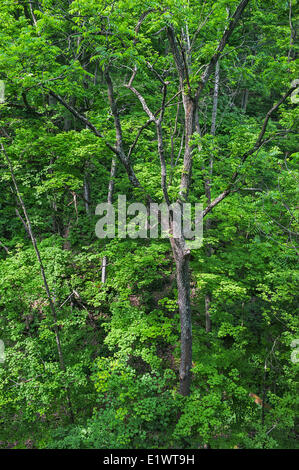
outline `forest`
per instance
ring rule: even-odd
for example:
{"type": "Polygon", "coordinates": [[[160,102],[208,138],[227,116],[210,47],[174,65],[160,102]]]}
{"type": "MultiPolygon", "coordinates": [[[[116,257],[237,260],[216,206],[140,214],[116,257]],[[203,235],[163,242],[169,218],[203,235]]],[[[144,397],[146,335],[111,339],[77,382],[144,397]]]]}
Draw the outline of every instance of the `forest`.
{"type": "Polygon", "coordinates": [[[299,426],[298,411],[299,324],[298,317],[298,117],[299,85],[297,52],[298,0],[0,0],[0,443],[0,449],[298,449],[299,426]]]}

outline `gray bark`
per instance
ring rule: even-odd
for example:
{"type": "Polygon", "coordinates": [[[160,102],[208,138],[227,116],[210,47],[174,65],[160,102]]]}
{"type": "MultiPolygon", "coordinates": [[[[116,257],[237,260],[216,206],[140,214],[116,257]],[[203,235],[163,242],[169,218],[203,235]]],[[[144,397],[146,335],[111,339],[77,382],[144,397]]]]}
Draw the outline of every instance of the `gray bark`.
{"type": "Polygon", "coordinates": [[[89,176],[86,170],[84,176],[84,181],[83,185],[84,185],[83,189],[84,195],[84,201],[86,214],[89,215],[90,211],[90,193],[89,176]]]}
{"type": "Polygon", "coordinates": [[[192,360],[192,325],[191,316],[190,293],[190,280],[189,265],[190,251],[185,249],[183,240],[171,238],[171,244],[176,266],[176,275],[178,294],[178,304],[180,316],[181,334],[181,349],[180,368],[179,372],[180,378],[180,393],[184,396],[188,396],[190,392],[192,360]]]}
{"type": "MultiPolygon", "coordinates": [[[[216,131],[216,127],[218,104],[219,87],[220,77],[220,65],[218,60],[215,67],[215,78],[213,100],[212,114],[211,125],[211,135],[215,136],[216,131]]],[[[211,320],[210,309],[212,293],[208,292],[205,297],[205,323],[206,333],[210,332],[212,327],[211,320]]],[[[205,192],[207,199],[208,204],[212,203],[211,202],[211,179],[213,171],[213,156],[211,153],[209,164],[209,174],[205,182],[205,192]]],[[[209,245],[207,245],[207,254],[209,258],[212,254],[212,247],[209,245]]],[[[210,230],[211,223],[210,219],[208,219],[206,225],[206,231],[210,230]]]]}
{"type": "MultiPolygon", "coordinates": [[[[110,177],[108,189],[107,203],[112,204],[113,200],[114,184],[114,180],[116,172],[116,159],[117,158],[113,157],[111,165],[110,177]]],[[[104,284],[106,282],[107,276],[107,267],[108,261],[107,256],[104,256],[102,260],[101,273],[101,282],[104,284]]]]}

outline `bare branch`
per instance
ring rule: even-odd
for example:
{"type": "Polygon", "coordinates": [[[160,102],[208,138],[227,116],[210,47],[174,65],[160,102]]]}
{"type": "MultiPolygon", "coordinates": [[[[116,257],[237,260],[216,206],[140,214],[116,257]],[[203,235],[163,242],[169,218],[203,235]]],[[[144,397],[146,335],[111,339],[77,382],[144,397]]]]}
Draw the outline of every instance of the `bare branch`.
{"type": "Polygon", "coordinates": [[[119,115],[114,96],[113,86],[108,70],[106,69],[104,73],[108,88],[108,97],[113,117],[114,117],[115,128],[116,132],[116,146],[117,152],[121,155],[122,159],[126,159],[126,158],[123,147],[123,140],[121,124],[120,122],[119,115]]]}
{"type": "Polygon", "coordinates": [[[141,126],[138,132],[134,141],[130,147],[129,151],[128,152],[128,157],[129,159],[135,147],[138,142],[140,136],[143,131],[149,124],[153,122],[152,119],[149,119],[145,124],[141,126]]]}
{"type": "Polygon", "coordinates": [[[108,142],[106,142],[104,137],[100,131],[84,116],[76,109],[58,94],[51,90],[45,87],[44,87],[50,94],[52,96],[74,115],[74,116],[82,122],[98,137],[104,140],[106,146],[114,153],[118,155],[118,150],[108,142]]]}
{"type": "Polygon", "coordinates": [[[126,85],[125,86],[129,89],[136,95],[139,100],[141,104],[143,109],[146,113],[147,114],[151,121],[156,122],[156,119],[154,115],[149,108],[144,98],[131,84],[134,78],[133,77],[134,73],[131,78],[129,83],[126,85]]]}
{"type": "MultiPolygon", "coordinates": [[[[103,140],[105,144],[113,153],[117,155],[124,167],[131,183],[134,187],[142,189],[146,193],[145,189],[141,185],[139,181],[134,172],[133,168],[130,163],[128,157],[126,157],[125,153],[116,148],[106,141],[102,133],[84,116],[77,111],[74,107],[69,104],[59,95],[51,90],[48,89],[49,93],[53,96],[67,109],[78,119],[85,124],[85,126],[89,128],[95,135],[103,140]]],[[[146,194],[146,198],[150,199],[150,195],[146,194]]]]}
{"type": "Polygon", "coordinates": [[[236,180],[239,174],[240,167],[244,164],[248,157],[254,153],[261,148],[268,139],[263,139],[264,135],[266,131],[269,120],[271,116],[279,107],[294,91],[299,85],[293,85],[283,96],[267,113],[265,118],[259,135],[253,147],[248,151],[243,154],[239,167],[233,175],[230,183],[227,189],[213,200],[203,211],[203,217],[209,213],[214,207],[232,192],[232,185],[236,180]]]}
{"type": "Polygon", "coordinates": [[[194,45],[196,39],[199,33],[203,27],[204,27],[212,13],[215,11],[216,7],[215,5],[206,16],[204,20],[202,21],[198,27],[198,28],[194,34],[190,47],[189,52],[191,51],[194,45]]]}
{"type": "MultiPolygon", "coordinates": [[[[133,149],[142,131],[150,122],[154,122],[156,126],[158,143],[158,151],[160,160],[161,168],[161,185],[163,193],[165,200],[168,205],[170,204],[167,188],[167,178],[165,157],[164,148],[162,126],[162,122],[165,110],[166,102],[167,87],[167,83],[163,81],[159,74],[156,73],[163,84],[163,95],[161,108],[158,120],[149,108],[143,96],[131,85],[136,75],[137,68],[135,66],[133,74],[129,82],[126,86],[129,89],[136,95],[140,102],[144,111],[148,115],[149,119],[145,125],[140,129],[133,144],[133,149]]],[[[153,67],[149,66],[151,70],[154,71],[153,67]]],[[[130,150],[131,152],[132,146],[130,150]]]]}
{"type": "Polygon", "coordinates": [[[204,210],[203,213],[203,217],[204,217],[217,205],[231,193],[231,189],[227,189],[213,200],[204,210]]]}
{"type": "MultiPolygon", "coordinates": [[[[153,9],[149,9],[142,13],[135,28],[135,32],[136,36],[138,35],[140,28],[142,24],[142,23],[149,14],[158,10],[151,8],[153,9]]],[[[134,46],[137,42],[137,37],[135,37],[133,42],[134,44],[134,46]]]]}
{"type": "Polygon", "coordinates": [[[9,250],[8,249],[1,241],[0,239],[0,246],[4,249],[7,254],[9,254],[9,250]]]}
{"type": "MultiPolygon", "coordinates": [[[[264,135],[266,131],[269,120],[271,116],[280,106],[294,91],[298,86],[298,84],[290,88],[285,94],[268,112],[265,118],[259,135],[254,145],[250,150],[243,154],[240,165],[241,165],[245,162],[247,158],[255,152],[264,144],[266,140],[263,140],[264,135]]],[[[235,181],[238,175],[238,169],[233,176],[232,181],[235,181]]]]}
{"type": "Polygon", "coordinates": [[[250,0],[242,0],[239,4],[235,11],[227,28],[224,32],[222,37],[215,52],[210,61],[203,75],[202,76],[201,81],[197,90],[196,95],[196,99],[198,99],[208,80],[212,72],[215,65],[219,58],[236,26],[246,7],[250,0]]]}

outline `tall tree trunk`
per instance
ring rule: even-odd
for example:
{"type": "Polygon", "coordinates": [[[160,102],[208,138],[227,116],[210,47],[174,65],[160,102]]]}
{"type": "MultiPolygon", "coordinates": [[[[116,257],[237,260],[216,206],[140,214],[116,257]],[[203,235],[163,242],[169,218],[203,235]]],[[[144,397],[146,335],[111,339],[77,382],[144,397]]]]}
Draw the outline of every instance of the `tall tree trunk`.
{"type": "MultiPolygon", "coordinates": [[[[220,70],[219,59],[215,66],[215,80],[214,84],[213,105],[212,109],[211,130],[211,135],[215,136],[216,130],[216,124],[218,105],[219,84],[220,78],[220,70]]],[[[210,332],[212,327],[211,321],[210,308],[212,295],[209,291],[205,297],[205,326],[206,332],[210,332]]],[[[205,182],[205,194],[207,198],[208,206],[211,202],[211,191],[210,187],[211,183],[211,179],[213,172],[213,155],[211,155],[209,162],[208,176],[205,182]]],[[[207,254],[209,258],[212,254],[212,247],[209,245],[207,245],[207,254]]],[[[211,221],[209,218],[206,223],[206,232],[210,229],[211,225],[211,221]]]]}
{"type": "Polygon", "coordinates": [[[191,316],[190,293],[190,280],[189,265],[190,251],[184,248],[184,240],[171,238],[171,244],[176,266],[176,275],[178,294],[178,303],[181,326],[181,348],[180,371],[180,393],[184,396],[189,395],[190,391],[192,360],[192,327],[191,316]]]}
{"type": "MultiPolygon", "coordinates": [[[[113,157],[111,165],[110,178],[109,182],[107,200],[108,204],[112,204],[113,198],[114,184],[114,180],[116,172],[116,157],[113,157]]],[[[107,265],[108,261],[107,256],[104,256],[102,260],[101,275],[101,282],[104,284],[106,282],[107,274],[107,265]]]]}
{"type": "Polygon", "coordinates": [[[295,58],[296,56],[294,48],[294,44],[296,39],[297,32],[297,28],[293,26],[292,11],[292,1],[290,0],[289,3],[289,17],[290,35],[290,39],[288,55],[288,62],[289,62],[295,58]]]}
{"type": "Polygon", "coordinates": [[[207,293],[205,297],[205,328],[207,333],[211,331],[212,324],[211,323],[210,307],[211,303],[211,293],[207,293]]]}
{"type": "Polygon", "coordinates": [[[83,188],[84,198],[85,210],[87,215],[89,215],[90,211],[90,192],[89,175],[86,168],[85,170],[83,188]]]}

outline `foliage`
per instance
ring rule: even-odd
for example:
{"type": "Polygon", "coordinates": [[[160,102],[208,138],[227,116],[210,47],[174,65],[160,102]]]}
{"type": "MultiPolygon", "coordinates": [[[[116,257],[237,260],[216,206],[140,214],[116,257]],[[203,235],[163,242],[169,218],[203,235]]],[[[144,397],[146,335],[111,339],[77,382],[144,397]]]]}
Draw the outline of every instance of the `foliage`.
{"type": "Polygon", "coordinates": [[[182,52],[190,48],[189,78],[183,84],[183,93],[193,95],[239,2],[231,0],[197,2],[181,0],[62,1],[44,0],[36,2],[5,0],[0,8],[0,84],[6,84],[0,100],[0,141],[12,163],[14,174],[27,208],[58,317],[57,324],[66,368],[61,370],[52,312],[36,258],[3,151],[0,159],[0,337],[5,343],[5,362],[0,364],[0,447],[81,448],[298,448],[298,362],[291,361],[292,341],[298,339],[298,280],[296,235],[298,231],[298,154],[296,146],[297,101],[288,97],[269,120],[263,145],[242,162],[243,156],[253,148],[268,112],[297,78],[296,44],[293,35],[296,1],[250,1],[219,58],[220,78],[215,132],[211,131],[215,98],[215,75],[214,71],[201,95],[196,129],[191,138],[193,165],[189,201],[209,204],[208,184],[212,200],[229,187],[232,193],[209,212],[204,221],[204,244],[190,253],[193,344],[192,386],[188,397],[179,394],[180,325],[175,267],[168,239],[95,239],[95,205],[107,200],[111,163],[116,140],[115,121],[108,95],[106,75],[109,70],[122,129],[123,148],[128,153],[143,190],[131,186],[125,170],[118,161],[114,183],[114,202],[119,194],[125,194],[128,202],[146,202],[144,190],[156,201],[162,201],[161,172],[155,127],[128,85],[134,66],[137,70],[133,85],[156,116],[163,105],[162,83],[167,82],[167,96],[162,128],[169,196],[174,202],[179,194],[186,138],[179,80],[166,29],[172,25],[182,52]],[[205,329],[206,298],[210,299],[211,332],[205,329]],[[102,282],[101,267],[104,256],[108,261],[106,283],[102,282]],[[101,131],[100,137],[91,132],[84,119],[101,131]],[[256,394],[262,402],[256,403],[250,394],[256,394]],[[239,173],[232,189],[232,174],[239,173]]]}

